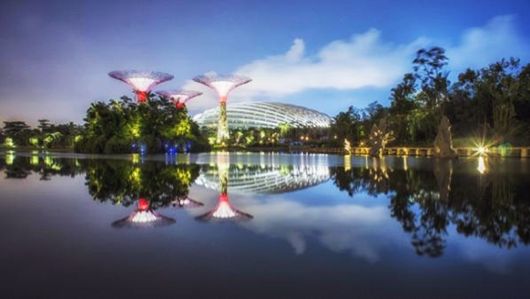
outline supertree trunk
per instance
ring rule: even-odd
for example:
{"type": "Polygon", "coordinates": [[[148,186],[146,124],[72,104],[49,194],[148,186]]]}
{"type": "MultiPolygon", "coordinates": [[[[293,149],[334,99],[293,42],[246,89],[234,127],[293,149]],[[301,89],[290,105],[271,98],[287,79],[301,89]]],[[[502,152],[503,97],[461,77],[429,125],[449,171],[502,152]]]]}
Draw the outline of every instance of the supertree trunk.
{"type": "Polygon", "coordinates": [[[226,102],[222,101],[221,103],[220,101],[220,108],[218,125],[217,136],[217,143],[220,144],[226,144],[229,138],[228,122],[227,117],[226,102]]]}

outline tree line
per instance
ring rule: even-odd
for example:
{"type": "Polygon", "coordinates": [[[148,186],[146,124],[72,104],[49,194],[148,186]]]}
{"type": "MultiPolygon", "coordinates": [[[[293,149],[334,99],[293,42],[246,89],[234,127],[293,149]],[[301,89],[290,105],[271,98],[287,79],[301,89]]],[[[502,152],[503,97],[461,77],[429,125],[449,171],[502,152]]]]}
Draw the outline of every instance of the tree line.
{"type": "Polygon", "coordinates": [[[207,140],[201,135],[198,125],[191,119],[185,108],[178,108],[172,103],[164,98],[156,97],[152,93],[146,103],[137,103],[128,97],[124,96],[117,100],[106,102],[99,101],[91,104],[84,120],[85,122],[80,140],[75,144],[75,150],[79,152],[96,153],[129,153],[142,146],[147,152],[154,153],[164,152],[171,147],[182,151],[186,146],[188,150],[197,151],[203,150],[208,148],[207,140]]]}
{"type": "Polygon", "coordinates": [[[82,133],[82,127],[71,122],[60,124],[54,124],[46,119],[39,119],[37,127],[32,127],[23,121],[4,121],[4,126],[0,130],[0,144],[4,144],[7,148],[13,148],[19,146],[46,149],[73,148],[76,141],[76,136],[82,133]]]}
{"type": "Polygon", "coordinates": [[[433,47],[429,49],[420,49],[412,62],[412,70],[404,75],[401,81],[391,90],[390,104],[387,108],[375,102],[364,109],[358,109],[352,106],[335,116],[331,131],[341,143],[345,138],[354,144],[359,144],[367,139],[371,128],[379,119],[385,118],[394,135],[394,145],[432,145],[437,132],[437,127],[443,115],[447,116],[452,125],[453,136],[464,142],[468,138],[477,136],[499,143],[510,143],[514,145],[527,145],[530,141],[530,64],[522,65],[518,58],[503,59],[478,70],[468,69],[458,74],[456,82],[450,82],[447,69],[448,59],[443,48],[433,47]]]}

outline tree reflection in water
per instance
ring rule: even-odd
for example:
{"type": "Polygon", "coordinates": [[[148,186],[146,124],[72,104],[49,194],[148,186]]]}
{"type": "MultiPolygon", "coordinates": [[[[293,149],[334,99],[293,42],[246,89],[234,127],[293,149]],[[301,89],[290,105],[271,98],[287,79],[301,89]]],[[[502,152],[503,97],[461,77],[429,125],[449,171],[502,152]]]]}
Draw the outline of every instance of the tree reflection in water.
{"type": "Polygon", "coordinates": [[[87,160],[86,171],[86,182],[90,195],[96,200],[103,202],[107,201],[125,206],[129,206],[135,203],[137,204],[135,211],[128,216],[113,223],[113,227],[121,227],[160,226],[172,224],[175,220],[156,213],[156,209],[172,205],[182,207],[202,206],[202,203],[188,198],[189,188],[198,175],[198,165],[165,165],[159,162],[141,163],[132,163],[128,161],[116,160],[111,161],[87,160]]]}
{"type": "Polygon", "coordinates": [[[79,164],[79,160],[75,159],[65,159],[55,158],[50,155],[42,153],[34,153],[29,156],[16,156],[14,155],[8,159],[0,159],[0,170],[3,170],[7,179],[24,179],[33,174],[38,174],[40,180],[50,180],[51,177],[56,175],[73,177],[78,174],[82,174],[83,170],[79,164]]]}
{"type": "Polygon", "coordinates": [[[166,165],[162,162],[152,161],[142,163],[119,160],[62,159],[46,155],[33,154],[25,156],[0,157],[0,167],[5,179],[23,179],[35,174],[42,180],[48,180],[54,176],[75,176],[84,173],[89,194],[97,201],[135,208],[132,214],[114,223],[117,227],[155,226],[173,223],[170,219],[157,213],[157,209],[164,207],[202,207],[202,202],[189,198],[189,188],[201,173],[203,186],[213,186],[213,178],[219,182],[216,186],[220,194],[217,207],[197,218],[201,220],[226,219],[252,219],[252,215],[242,212],[231,206],[229,199],[230,179],[237,183],[236,190],[271,193],[289,192],[309,187],[326,181],[329,176],[338,189],[354,198],[359,193],[387,197],[390,214],[410,236],[412,245],[418,254],[434,257],[444,254],[449,230],[471,237],[477,237],[503,248],[511,248],[520,244],[527,245],[530,241],[530,201],[527,196],[530,179],[526,171],[512,171],[518,161],[488,159],[484,164],[485,169],[477,169],[477,160],[434,160],[403,159],[403,166],[388,162],[402,159],[368,159],[361,165],[353,163],[349,168],[314,165],[310,168],[290,167],[270,168],[252,165],[231,165],[227,155],[219,155],[215,165],[200,167],[194,164],[166,165]],[[265,181],[267,188],[261,188],[265,181]]]}
{"type": "Polygon", "coordinates": [[[374,159],[370,168],[353,168],[347,171],[343,168],[331,168],[330,172],[335,185],[341,190],[354,197],[356,193],[363,192],[373,196],[384,194],[388,197],[391,216],[400,222],[404,231],[411,235],[412,244],[418,254],[436,257],[443,254],[448,226],[454,225],[458,233],[468,236],[479,237],[502,248],[510,248],[519,244],[528,244],[530,240],[530,202],[527,198],[528,178],[524,173],[507,174],[498,169],[494,172],[475,173],[463,170],[454,172],[453,161],[440,159],[432,160],[430,168],[411,168],[391,169],[385,166],[384,159],[374,159]]]}

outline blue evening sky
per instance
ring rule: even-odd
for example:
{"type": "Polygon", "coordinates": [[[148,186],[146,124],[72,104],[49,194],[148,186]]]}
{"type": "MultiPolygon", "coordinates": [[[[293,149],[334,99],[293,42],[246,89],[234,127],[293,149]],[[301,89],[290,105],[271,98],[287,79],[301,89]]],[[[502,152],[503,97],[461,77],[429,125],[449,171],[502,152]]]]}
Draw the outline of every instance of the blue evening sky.
{"type": "Polygon", "coordinates": [[[233,101],[261,100],[285,102],[302,105],[334,115],[352,105],[362,108],[374,100],[387,105],[390,90],[411,67],[410,62],[415,51],[421,46],[440,45],[447,49],[451,60],[450,69],[453,75],[467,67],[481,67],[503,57],[517,56],[527,63],[530,57],[530,1],[380,1],[168,1],[43,1],[5,1],[0,2],[0,120],[23,119],[33,123],[41,117],[57,121],[81,121],[90,101],[114,98],[131,93],[127,86],[108,77],[107,72],[117,69],[143,69],[169,72],[176,77],[170,82],[160,85],[158,89],[186,87],[207,92],[189,105],[191,113],[215,106],[214,94],[187,80],[196,75],[212,71],[223,73],[237,72],[252,77],[254,81],[232,92],[233,101]]]}

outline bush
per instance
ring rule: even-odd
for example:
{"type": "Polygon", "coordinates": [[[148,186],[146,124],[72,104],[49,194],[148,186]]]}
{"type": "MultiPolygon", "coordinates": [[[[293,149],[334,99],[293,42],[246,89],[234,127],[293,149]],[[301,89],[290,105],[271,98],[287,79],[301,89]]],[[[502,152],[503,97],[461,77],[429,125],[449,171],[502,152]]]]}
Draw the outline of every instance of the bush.
{"type": "Polygon", "coordinates": [[[130,143],[123,138],[117,136],[113,136],[106,142],[103,153],[107,154],[124,153],[129,153],[130,151],[130,143]]]}

